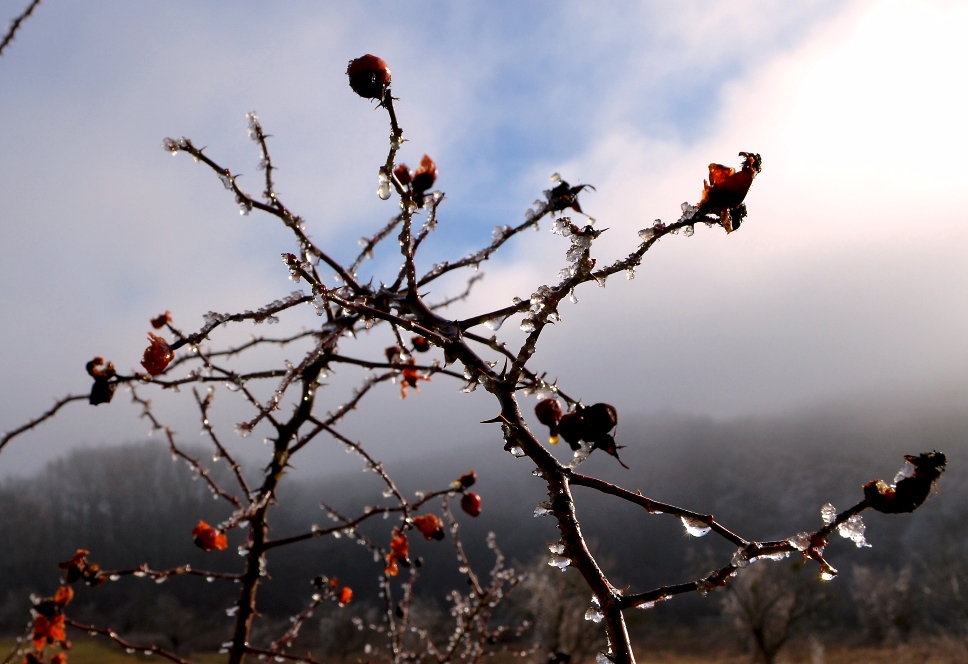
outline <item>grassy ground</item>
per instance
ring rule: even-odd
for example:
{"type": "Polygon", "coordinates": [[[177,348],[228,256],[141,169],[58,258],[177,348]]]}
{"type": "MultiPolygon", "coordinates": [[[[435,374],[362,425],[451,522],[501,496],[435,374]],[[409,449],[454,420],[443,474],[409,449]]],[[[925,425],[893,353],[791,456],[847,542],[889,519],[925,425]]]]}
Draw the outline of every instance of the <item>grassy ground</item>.
{"type": "MultiPolygon", "coordinates": [[[[889,648],[827,648],[821,659],[805,649],[791,649],[779,655],[778,664],[961,664],[968,662],[968,652],[965,648],[949,644],[927,644],[918,646],[907,645],[889,648]]],[[[167,661],[155,655],[148,657],[141,654],[127,654],[124,650],[101,639],[81,639],[75,643],[69,654],[69,664],[131,664],[135,662],[150,661],[158,664],[167,661]]],[[[750,657],[743,654],[713,655],[685,654],[672,651],[639,653],[637,660],[638,664],[750,664],[750,657]]],[[[185,657],[196,664],[222,664],[225,660],[225,655],[211,654],[198,654],[185,657]]],[[[3,639],[0,643],[0,662],[12,649],[15,642],[3,639]]]]}
{"type": "MultiPolygon", "coordinates": [[[[117,645],[108,643],[106,639],[100,637],[92,639],[79,639],[73,642],[73,647],[68,653],[68,664],[131,664],[144,661],[159,664],[169,661],[156,655],[148,656],[141,654],[129,654],[117,645]]],[[[225,660],[225,655],[211,654],[200,654],[186,657],[196,664],[222,664],[225,660]]],[[[9,640],[2,640],[0,644],[0,662],[10,653],[16,643],[9,640]]],[[[13,661],[19,664],[22,660],[17,659],[13,661]]]]}

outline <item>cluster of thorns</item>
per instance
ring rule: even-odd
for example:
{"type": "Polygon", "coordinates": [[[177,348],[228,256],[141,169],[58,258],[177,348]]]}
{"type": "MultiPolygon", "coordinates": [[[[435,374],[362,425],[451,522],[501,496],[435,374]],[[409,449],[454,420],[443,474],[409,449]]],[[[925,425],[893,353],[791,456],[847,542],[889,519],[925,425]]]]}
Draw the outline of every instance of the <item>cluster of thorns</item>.
{"type": "Polygon", "coordinates": [[[267,554],[273,549],[329,535],[350,537],[366,548],[381,565],[382,622],[368,625],[387,641],[380,657],[393,661],[473,662],[505,648],[528,627],[491,626],[495,608],[523,578],[508,567],[491,537],[496,559],[488,584],[480,580],[465,557],[449,501],[459,495],[462,510],[473,518],[481,512],[481,497],[469,490],[477,478],[470,472],[443,489],[407,499],[377,460],[339,431],[338,424],[381,383],[399,381],[403,395],[437,374],[462,381],[464,393],[481,386],[495,397],[501,412],[489,422],[501,425],[505,450],[538,466],[532,474],[546,482],[549,499],[534,512],[554,516],[562,539],[549,545],[552,565],[577,568],[594,597],[589,619],[604,623],[609,645],[599,656],[599,664],[635,662],[623,614],[691,591],[706,594],[755,561],[799,554],[818,563],[825,579],[837,575],[823,553],[833,531],[866,546],[860,513],[868,508],[887,513],[914,511],[926,498],[945,467],[945,455],[934,452],[911,457],[892,484],[878,479],[865,485],[863,500],[839,514],[831,509],[822,528],[778,541],[758,542],[738,536],[711,516],[667,504],[576,471],[580,463],[598,448],[618,459],[616,408],[603,402],[586,406],[528,366],[545,326],[556,321],[559,304],[580,286],[636,269],[647,251],[666,235],[692,235],[697,224],[737,231],[747,214],[744,199],[761,167],[760,155],[743,151],[740,170],[712,164],[698,204],[683,204],[683,215],[670,225],[658,221],[639,232],[639,244],[625,257],[603,266],[590,253],[599,234],[591,218],[581,227],[563,212],[583,213],[578,197],[589,185],[572,186],[558,177],[519,225],[498,227],[490,244],[476,252],[418,273],[416,254],[436,226],[443,193],[432,190],[438,175],[436,163],[426,154],[415,171],[395,161],[404,142],[390,93],[391,72],[384,60],[368,54],[351,62],[347,71],[352,90],[389,112],[390,150],[379,170],[379,197],[386,200],[396,193],[400,211],[379,231],[361,241],[363,249],[350,265],[337,261],[309,238],[304,220],[282,203],[273,183],[274,167],[258,116],[248,115],[249,134],[259,147],[266,184],[260,200],[242,190],[238,178],[187,139],[165,139],[163,147],[174,155],[183,151],[215,172],[246,215],[254,209],[276,217],[294,234],[299,250],[282,256],[291,279],[308,283],[312,292],[298,291],[257,310],[231,314],[208,313],[203,327],[189,334],[175,327],[168,311],[151,321],[155,331],[166,331],[172,340],[150,331],[141,371],[123,374],[99,356],[86,365],[93,382],[90,394],[61,398],[50,411],[0,438],[0,447],[51,417],[65,404],[86,399],[92,405],[110,403],[119,384],[126,386],[153,430],[163,432],[173,454],[205,480],[214,494],[231,505],[232,514],[214,527],[201,520],[190,535],[205,552],[225,550],[228,532],[245,526],[240,573],[215,573],[192,568],[100,570],[83,549],[61,567],[67,572],[56,594],[35,603],[28,641],[4,661],[66,663],[67,627],[103,635],[132,652],[154,653],[183,664],[189,661],[158,646],[131,643],[110,628],[77,623],[64,613],[78,581],[93,586],[125,576],[160,578],[187,574],[239,584],[231,638],[222,645],[230,664],[239,664],[248,656],[314,663],[311,653],[295,654],[291,649],[303,623],[324,600],[348,605],[354,591],[323,575],[312,580],[315,592],[284,634],[266,645],[249,641],[257,612],[257,591],[268,570],[267,554]],[[611,584],[586,545],[571,491],[573,485],[585,486],[641,506],[650,513],[679,517],[689,534],[700,537],[712,531],[737,547],[729,563],[696,580],[629,594],[611,584]],[[367,507],[354,517],[326,508],[336,525],[277,540],[270,536],[269,517],[280,483],[293,456],[323,433],[356,452],[383,482],[394,503],[367,507]],[[160,422],[137,390],[221,382],[251,405],[255,415],[234,427],[244,437],[261,423],[271,428],[271,456],[257,486],[251,484],[209,420],[215,390],[193,391],[205,433],[231,469],[239,490],[234,492],[219,486],[209,469],[178,446],[174,432],[160,422]],[[510,306],[455,320],[441,314],[448,305],[468,298],[481,275],[472,276],[463,292],[433,303],[425,298],[431,284],[454,271],[477,267],[512,238],[546,218],[554,220],[552,231],[571,240],[558,284],[539,286],[530,297],[515,298],[510,306]],[[421,561],[411,559],[408,532],[415,531],[432,542],[446,539],[448,529],[469,586],[467,594],[454,593],[455,626],[446,644],[438,644],[411,618],[410,604],[421,561]],[[202,345],[222,324],[271,321],[286,310],[302,305],[312,306],[323,321],[317,328],[282,338],[258,337],[240,346],[215,351],[202,345]],[[285,346],[302,340],[312,345],[297,365],[238,373],[224,361],[257,346],[285,346]],[[322,416],[315,408],[322,377],[339,364],[357,365],[371,372],[348,400],[322,416]],[[379,243],[396,232],[403,262],[388,284],[363,283],[357,272],[379,243]],[[380,325],[395,337],[384,358],[368,359],[342,354],[341,343],[380,325]],[[550,444],[562,437],[573,450],[573,458],[564,464],[531,432],[519,403],[519,393],[539,396],[535,417],[548,428],[550,444]],[[521,314],[525,341],[516,349],[478,329],[482,325],[496,331],[505,319],[521,314]],[[377,515],[399,517],[383,544],[357,529],[377,515]],[[270,399],[258,399],[252,385],[265,380],[279,381],[270,399]],[[391,581],[404,568],[410,572],[396,601],[391,581]],[[439,497],[441,515],[417,512],[439,497]],[[419,363],[415,357],[439,349],[443,358],[419,363]],[[337,274],[327,285],[319,275],[325,268],[337,274]]]}

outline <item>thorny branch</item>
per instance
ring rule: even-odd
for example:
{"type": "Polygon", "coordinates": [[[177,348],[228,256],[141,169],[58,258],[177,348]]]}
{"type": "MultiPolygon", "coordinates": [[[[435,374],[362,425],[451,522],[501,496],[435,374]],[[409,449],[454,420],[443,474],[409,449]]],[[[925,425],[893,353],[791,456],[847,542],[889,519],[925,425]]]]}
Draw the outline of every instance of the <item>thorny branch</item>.
{"type": "Polygon", "coordinates": [[[31,16],[36,7],[40,4],[41,0],[33,0],[22,13],[12,20],[6,33],[0,42],[0,55],[2,55],[7,46],[13,41],[17,32],[24,21],[31,16]]]}
{"type": "MultiPolygon", "coordinates": [[[[438,263],[418,279],[416,255],[436,226],[443,193],[429,191],[436,179],[436,164],[426,155],[417,173],[394,161],[403,141],[390,90],[390,70],[381,59],[366,55],[349,65],[351,87],[389,113],[390,149],[379,169],[379,198],[399,197],[400,211],[374,234],[361,240],[362,251],[347,267],[314,244],[307,234],[305,221],[284,205],[275,188],[267,137],[255,112],[247,115],[250,138],[257,144],[265,176],[262,202],[243,192],[233,172],[212,160],[188,138],[165,139],[163,147],[174,155],[184,151],[215,172],[245,214],[255,209],[279,218],[294,234],[298,252],[282,256],[292,281],[307,281],[312,293],[295,292],[257,310],[231,314],[209,313],[198,331],[185,335],[171,324],[167,313],[152,323],[157,330],[165,326],[175,339],[170,343],[154,335],[142,363],[149,374],[120,375],[99,357],[87,369],[96,382],[90,396],[67,396],[46,413],[2,437],[0,447],[50,418],[67,403],[88,397],[93,404],[109,402],[118,384],[174,389],[183,384],[224,382],[257,412],[254,417],[235,426],[239,435],[249,435],[259,424],[272,428],[271,455],[258,487],[251,486],[208,417],[215,391],[194,392],[205,432],[232,469],[246,502],[219,487],[207,468],[176,445],[173,431],[154,418],[149,403],[132,388],[132,398],[152,427],[165,433],[171,450],[205,480],[214,494],[232,504],[235,512],[215,529],[205,524],[197,540],[206,551],[223,544],[225,531],[246,527],[240,574],[213,574],[182,567],[160,572],[143,567],[104,574],[160,577],[183,574],[239,581],[232,639],[224,645],[231,664],[240,664],[249,655],[315,663],[313,657],[286,653],[299,634],[299,628],[323,599],[333,597],[335,587],[317,595],[284,635],[266,647],[250,643],[260,583],[268,572],[267,553],[280,547],[326,536],[351,535],[387,566],[381,581],[386,607],[384,622],[369,627],[387,637],[393,662],[419,662],[429,656],[439,664],[458,660],[475,662],[506,634],[520,635],[527,626],[490,628],[494,608],[520,581],[489,537],[497,559],[488,585],[472,569],[459,538],[459,525],[446,502],[473,484],[472,473],[445,488],[409,502],[377,459],[335,427],[383,382],[399,382],[403,397],[421,381],[437,377],[456,378],[466,393],[482,386],[496,398],[501,412],[489,422],[501,424],[505,451],[533,461],[550,497],[535,513],[554,516],[562,539],[550,546],[553,565],[576,567],[595,596],[590,615],[603,621],[610,648],[597,661],[630,664],[635,662],[623,612],[689,592],[708,593],[757,559],[776,559],[798,553],[817,562],[825,579],[837,575],[822,554],[833,531],[864,545],[861,512],[869,508],[890,513],[915,510],[944,469],[945,457],[936,453],[907,458],[914,470],[888,483],[869,483],[863,501],[838,515],[829,514],[824,528],[776,542],[748,541],[708,515],[661,502],[575,471],[596,448],[619,458],[613,436],[618,414],[609,404],[584,405],[530,366],[545,326],[559,321],[558,306],[589,281],[603,286],[608,277],[624,270],[631,278],[647,252],[666,235],[692,235],[698,223],[735,232],[747,214],[743,200],[760,165],[760,155],[745,153],[741,172],[713,164],[699,206],[682,205],[682,217],[667,226],[660,221],[639,232],[640,241],[626,256],[606,265],[591,255],[600,233],[591,217],[583,228],[561,213],[570,209],[583,215],[577,196],[589,185],[571,186],[555,174],[551,187],[520,224],[498,226],[489,245],[460,259],[438,263]],[[738,547],[731,561],[699,580],[626,595],[609,581],[584,540],[571,486],[582,486],[682,520],[687,532],[697,537],[712,532],[738,547]],[[289,537],[269,539],[269,514],[293,456],[324,432],[362,458],[366,469],[380,475],[392,503],[368,507],[350,519],[327,507],[336,525],[289,537]],[[512,239],[549,216],[553,232],[570,242],[557,284],[544,285],[504,307],[456,320],[438,313],[454,302],[466,300],[482,275],[471,276],[463,293],[429,305],[420,289],[455,269],[478,267],[512,239]],[[415,512],[436,497],[444,497],[442,509],[470,593],[452,593],[456,626],[445,648],[434,643],[428,630],[414,624],[410,605],[418,571],[408,558],[407,532],[444,537],[440,517],[415,512]],[[279,314],[309,303],[324,320],[318,328],[279,338],[257,337],[242,345],[214,350],[198,346],[224,324],[276,322],[279,314]],[[241,373],[213,362],[213,358],[233,359],[257,347],[284,346],[309,337],[315,342],[298,363],[241,373]],[[322,381],[337,363],[370,371],[350,397],[323,416],[315,413],[322,381]],[[363,263],[398,227],[401,263],[390,286],[361,282],[356,274],[363,263]],[[559,461],[530,429],[521,410],[519,394],[536,394],[544,405],[538,419],[549,428],[550,443],[564,437],[575,452],[569,464],[559,461]],[[382,323],[393,337],[385,358],[353,357],[340,352],[340,344],[382,323]],[[526,338],[516,351],[495,335],[488,338],[469,330],[482,324],[497,332],[507,318],[519,315],[526,338]],[[355,529],[377,514],[398,516],[388,549],[355,529]],[[253,380],[281,378],[270,400],[264,403],[247,387],[253,380]],[[393,602],[390,579],[401,565],[411,569],[400,603],[393,602]],[[316,268],[322,263],[335,271],[341,284],[324,285],[316,268]],[[444,360],[417,363],[414,354],[433,350],[441,349],[444,360]],[[202,365],[177,378],[175,371],[196,361],[202,365]],[[415,214],[426,213],[425,224],[414,232],[415,214]],[[485,349],[498,358],[490,361],[477,352],[485,349]],[[190,353],[174,356],[185,345],[190,353]],[[402,332],[416,335],[407,343],[402,332]]],[[[128,643],[109,630],[70,624],[106,635],[125,647],[128,643]]],[[[149,649],[176,662],[184,661],[153,646],[149,649]]],[[[341,604],[353,594],[344,587],[341,604]]]]}

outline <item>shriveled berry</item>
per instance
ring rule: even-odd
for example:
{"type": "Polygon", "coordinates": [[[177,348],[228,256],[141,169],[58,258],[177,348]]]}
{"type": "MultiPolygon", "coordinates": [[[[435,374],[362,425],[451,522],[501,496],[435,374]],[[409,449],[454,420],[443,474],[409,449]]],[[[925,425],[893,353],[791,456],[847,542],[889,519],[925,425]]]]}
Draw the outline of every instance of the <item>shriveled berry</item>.
{"type": "Polygon", "coordinates": [[[166,340],[159,336],[149,332],[148,336],[150,343],[149,347],[145,351],[141,364],[149,374],[154,375],[162,373],[174,357],[174,353],[166,340]]]}
{"type": "Polygon", "coordinates": [[[426,153],[422,158],[420,167],[414,174],[411,186],[413,193],[413,197],[418,206],[422,206],[426,192],[435,184],[437,176],[437,168],[435,163],[426,153]]]}
{"type": "Polygon", "coordinates": [[[472,486],[477,482],[477,476],[476,471],[472,470],[464,474],[457,480],[461,487],[468,488],[472,486]]]}
{"type": "Polygon", "coordinates": [[[193,529],[192,534],[194,538],[194,543],[205,552],[209,552],[217,549],[222,550],[226,549],[227,545],[227,537],[222,533],[208,524],[204,521],[200,520],[197,526],[193,529]]]}
{"type": "Polygon", "coordinates": [[[383,100],[385,92],[391,81],[391,71],[386,62],[380,58],[370,54],[366,54],[349,62],[347,72],[351,88],[360,96],[364,98],[383,100]]]}
{"type": "Polygon", "coordinates": [[[166,324],[171,322],[172,318],[171,319],[170,311],[167,311],[154,318],[150,320],[151,324],[154,329],[159,329],[163,328],[166,324]]]}
{"type": "Polygon", "coordinates": [[[385,348],[385,353],[388,362],[393,363],[398,363],[401,359],[402,351],[403,353],[401,346],[396,345],[385,348]]]}
{"type": "Polygon", "coordinates": [[[416,529],[428,540],[442,540],[445,536],[443,521],[435,515],[431,514],[427,514],[414,517],[413,522],[416,529]]]}
{"type": "Polygon", "coordinates": [[[462,496],[461,503],[461,507],[463,511],[473,517],[479,516],[481,509],[481,499],[479,495],[473,492],[467,492],[462,496]]]}
{"type": "Polygon", "coordinates": [[[413,172],[404,164],[399,164],[393,171],[394,174],[399,181],[401,185],[406,186],[411,183],[413,176],[413,172]]]}
{"type": "Polygon", "coordinates": [[[411,340],[414,350],[421,353],[429,351],[431,347],[430,343],[425,337],[421,336],[414,336],[411,340]]]}

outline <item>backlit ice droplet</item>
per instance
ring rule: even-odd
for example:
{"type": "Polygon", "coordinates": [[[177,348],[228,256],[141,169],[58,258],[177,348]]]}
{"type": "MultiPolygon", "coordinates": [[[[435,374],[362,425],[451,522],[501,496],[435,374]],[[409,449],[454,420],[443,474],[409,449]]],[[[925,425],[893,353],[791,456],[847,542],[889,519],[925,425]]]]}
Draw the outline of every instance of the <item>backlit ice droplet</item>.
{"type": "Polygon", "coordinates": [[[821,508],[821,515],[822,519],[826,525],[833,523],[836,519],[837,513],[836,508],[832,504],[828,503],[821,508]]]}
{"type": "Polygon", "coordinates": [[[711,527],[703,520],[689,516],[683,516],[681,519],[687,533],[694,537],[703,537],[711,531],[711,527]]]}

